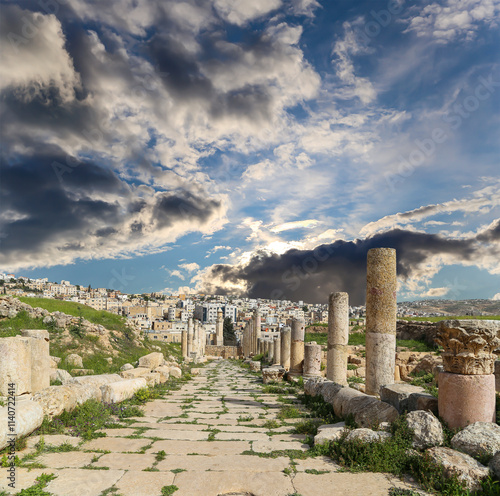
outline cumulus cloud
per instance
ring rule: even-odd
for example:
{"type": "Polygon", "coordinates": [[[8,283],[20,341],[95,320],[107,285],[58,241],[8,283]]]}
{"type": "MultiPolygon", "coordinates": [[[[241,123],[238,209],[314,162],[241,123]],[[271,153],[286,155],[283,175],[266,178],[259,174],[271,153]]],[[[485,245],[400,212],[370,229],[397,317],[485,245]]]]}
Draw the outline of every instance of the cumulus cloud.
{"type": "Polygon", "coordinates": [[[446,287],[442,287],[438,288],[431,288],[425,292],[420,294],[421,297],[441,297],[447,295],[450,290],[450,288],[446,287]]]}
{"type": "Polygon", "coordinates": [[[56,90],[59,97],[65,102],[73,100],[75,96],[75,89],[80,88],[80,79],[74,68],[73,62],[65,47],[66,40],[59,20],[53,15],[45,15],[24,10],[14,5],[3,8],[0,18],[0,42],[2,46],[0,53],[0,91],[9,88],[14,90],[18,98],[26,101],[30,101],[37,96],[41,96],[44,100],[49,100],[55,96],[50,92],[56,90]]]}
{"type": "Polygon", "coordinates": [[[467,39],[472,39],[481,25],[486,25],[492,27],[498,26],[498,14],[500,10],[500,2],[497,0],[447,0],[441,3],[433,3],[425,5],[418,13],[410,18],[407,30],[415,32],[419,36],[431,36],[440,42],[445,43],[460,37],[464,37],[467,39]]]}
{"type": "Polygon", "coordinates": [[[200,266],[196,263],[195,262],[191,263],[188,263],[180,264],[179,267],[189,272],[193,272],[197,270],[199,270],[200,266]]]}

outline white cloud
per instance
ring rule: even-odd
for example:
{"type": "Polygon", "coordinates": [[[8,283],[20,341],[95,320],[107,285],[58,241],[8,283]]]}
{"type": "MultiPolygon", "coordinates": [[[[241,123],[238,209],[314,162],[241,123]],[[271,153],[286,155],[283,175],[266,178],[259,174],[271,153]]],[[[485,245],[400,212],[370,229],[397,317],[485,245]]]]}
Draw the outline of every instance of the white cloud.
{"type": "Polygon", "coordinates": [[[250,1],[246,0],[214,0],[214,6],[219,15],[229,22],[240,26],[244,25],[249,21],[256,19],[265,15],[280,7],[282,2],[279,0],[254,0],[250,1]]]}
{"type": "Polygon", "coordinates": [[[170,272],[170,274],[172,277],[176,277],[182,280],[185,280],[185,278],[179,270],[174,270],[170,272]]]}
{"type": "Polygon", "coordinates": [[[427,5],[415,16],[410,19],[407,31],[414,31],[419,36],[431,36],[440,42],[445,43],[462,36],[468,39],[473,38],[479,27],[483,24],[492,27],[498,27],[498,14],[500,10],[500,2],[497,0],[447,0],[442,4],[434,3],[427,5]]]}
{"type": "Polygon", "coordinates": [[[492,300],[497,301],[499,301],[500,299],[500,293],[496,293],[492,298],[492,300]]]}
{"type": "Polygon", "coordinates": [[[181,268],[189,272],[193,272],[194,271],[199,270],[200,266],[196,263],[194,262],[192,263],[186,263],[179,265],[179,268],[181,268]]]}
{"type": "Polygon", "coordinates": [[[319,222],[314,219],[309,219],[307,220],[297,221],[285,223],[271,228],[271,232],[277,233],[285,231],[290,230],[305,228],[311,228],[317,226],[319,222]]]}
{"type": "Polygon", "coordinates": [[[444,296],[449,292],[449,288],[447,287],[442,287],[438,288],[431,288],[429,289],[425,292],[420,294],[419,296],[424,297],[440,297],[444,296]]]}
{"type": "Polygon", "coordinates": [[[0,41],[2,45],[0,52],[0,91],[7,88],[14,89],[18,98],[28,101],[53,87],[58,88],[61,99],[65,102],[71,102],[75,96],[75,88],[80,88],[80,77],[75,71],[72,60],[65,48],[66,41],[59,20],[53,15],[44,15],[40,13],[33,13],[14,6],[5,7],[3,14],[4,22],[9,23],[0,29],[0,41]]]}

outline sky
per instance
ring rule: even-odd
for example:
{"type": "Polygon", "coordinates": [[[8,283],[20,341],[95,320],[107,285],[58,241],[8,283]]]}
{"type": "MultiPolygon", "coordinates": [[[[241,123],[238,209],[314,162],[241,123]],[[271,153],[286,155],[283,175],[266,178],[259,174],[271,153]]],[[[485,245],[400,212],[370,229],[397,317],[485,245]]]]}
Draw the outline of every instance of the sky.
{"type": "Polygon", "coordinates": [[[500,298],[500,0],[377,1],[255,0],[106,0],[0,0],[0,271],[128,292],[202,292],[325,303],[331,291],[348,291],[352,305],[364,304],[367,250],[374,247],[395,247],[398,261],[398,300],[500,298]]]}

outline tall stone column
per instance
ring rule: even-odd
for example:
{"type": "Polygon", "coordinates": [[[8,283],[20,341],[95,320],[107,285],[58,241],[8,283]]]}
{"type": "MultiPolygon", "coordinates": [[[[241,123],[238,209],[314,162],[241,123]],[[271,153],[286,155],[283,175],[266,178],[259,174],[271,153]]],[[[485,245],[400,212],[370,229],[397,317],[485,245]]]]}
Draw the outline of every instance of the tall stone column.
{"type": "Polygon", "coordinates": [[[262,338],[259,338],[257,344],[256,354],[263,354],[264,352],[264,344],[262,338]]]}
{"type": "Polygon", "coordinates": [[[261,328],[261,318],[259,309],[256,309],[254,313],[254,330],[256,338],[256,340],[260,339],[262,337],[261,328]]]}
{"type": "Polygon", "coordinates": [[[304,379],[321,376],[321,346],[314,342],[304,344],[304,358],[303,375],[304,379]]]}
{"type": "Polygon", "coordinates": [[[254,354],[254,355],[258,353],[258,345],[255,333],[254,318],[253,314],[252,317],[249,322],[250,339],[251,347],[251,353],[254,354]]]}
{"type": "Polygon", "coordinates": [[[188,321],[187,342],[187,353],[188,357],[192,356],[190,355],[194,350],[193,344],[194,340],[194,327],[193,318],[189,318],[188,321]]]}
{"type": "Polygon", "coordinates": [[[49,332],[43,329],[39,330],[27,329],[29,330],[21,330],[21,336],[30,338],[31,354],[31,391],[33,394],[50,386],[50,364],[49,341],[49,332]]]}
{"type": "Polygon", "coordinates": [[[303,319],[294,319],[292,321],[291,339],[290,360],[290,367],[289,376],[295,377],[297,376],[301,376],[303,372],[304,352],[305,323],[303,319]]]}
{"type": "Polygon", "coordinates": [[[188,357],[188,332],[187,330],[183,330],[181,336],[181,350],[182,356],[184,359],[188,357]]]}
{"type": "Polygon", "coordinates": [[[274,364],[274,340],[272,339],[267,339],[268,345],[268,360],[270,364],[274,364]]]}
{"type": "Polygon", "coordinates": [[[347,350],[349,335],[349,308],[348,293],[344,292],[337,292],[330,294],[329,301],[328,327],[327,364],[326,378],[342,385],[347,385],[347,350]]]}
{"type": "Polygon", "coordinates": [[[396,259],[396,251],[391,248],[374,248],[368,251],[367,262],[366,318],[366,394],[379,395],[381,385],[394,384],[396,340],[397,292],[396,259]]]}
{"type": "Polygon", "coordinates": [[[216,330],[216,346],[222,346],[224,345],[223,334],[223,314],[221,309],[219,309],[217,313],[216,330]]]}
{"type": "Polygon", "coordinates": [[[195,318],[194,323],[193,342],[193,349],[192,351],[198,355],[199,353],[199,322],[195,318]]]}
{"type": "Polygon", "coordinates": [[[290,367],[291,338],[291,328],[288,326],[284,326],[281,331],[281,365],[286,369],[284,370],[289,371],[290,367]]]}
{"type": "Polygon", "coordinates": [[[281,365],[281,337],[279,333],[274,339],[274,364],[276,364],[281,365]]]}

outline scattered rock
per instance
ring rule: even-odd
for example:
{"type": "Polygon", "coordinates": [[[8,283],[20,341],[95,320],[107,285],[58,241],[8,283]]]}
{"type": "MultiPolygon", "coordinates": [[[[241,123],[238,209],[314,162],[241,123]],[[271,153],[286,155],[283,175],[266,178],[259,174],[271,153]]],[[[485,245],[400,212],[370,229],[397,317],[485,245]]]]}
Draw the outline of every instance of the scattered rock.
{"type": "Polygon", "coordinates": [[[474,457],[486,455],[494,455],[500,451],[500,426],[494,423],[486,422],[476,422],[466,427],[452,438],[451,444],[454,449],[462,451],[474,457]]]}
{"type": "Polygon", "coordinates": [[[438,399],[430,394],[424,393],[414,393],[409,396],[408,402],[408,411],[423,410],[432,412],[436,417],[438,414],[438,399]]]}
{"type": "Polygon", "coordinates": [[[127,363],[121,366],[120,371],[125,371],[130,370],[134,368],[132,364],[127,363]]]}
{"type": "Polygon", "coordinates": [[[436,417],[432,413],[421,410],[409,412],[406,418],[408,425],[414,432],[413,443],[413,447],[421,449],[442,445],[444,441],[444,437],[442,425],[436,417]]]}
{"type": "Polygon", "coordinates": [[[83,368],[83,362],[82,357],[76,354],[71,354],[67,356],[66,361],[69,365],[73,365],[76,368],[83,368]]]}
{"type": "Polygon", "coordinates": [[[465,482],[466,488],[472,491],[476,491],[481,489],[481,480],[489,475],[489,469],[481,464],[469,455],[446,447],[436,447],[428,449],[425,453],[426,456],[435,462],[443,466],[445,477],[450,478],[456,475],[459,481],[465,482]]]}
{"type": "Polygon", "coordinates": [[[489,464],[490,469],[496,477],[500,479],[500,452],[497,452],[497,453],[491,460],[489,464]]]}
{"type": "Polygon", "coordinates": [[[318,427],[318,431],[314,439],[314,445],[321,445],[326,443],[332,441],[339,439],[344,431],[345,426],[345,422],[338,422],[340,423],[323,425],[318,427]]]}
{"type": "Polygon", "coordinates": [[[254,372],[256,372],[260,371],[261,367],[261,362],[259,361],[251,361],[250,364],[250,370],[254,372]]]}
{"type": "Polygon", "coordinates": [[[173,366],[175,367],[169,367],[169,375],[172,377],[176,378],[180,378],[182,375],[182,370],[178,367],[173,366]]]}
{"type": "Polygon", "coordinates": [[[156,352],[144,356],[139,358],[139,362],[138,366],[144,368],[152,370],[164,364],[164,357],[162,353],[156,352]]]}
{"type": "Polygon", "coordinates": [[[74,368],[76,369],[71,369],[71,374],[81,376],[93,375],[94,374],[94,370],[93,369],[89,369],[77,368],[79,369],[74,368]]]}
{"type": "Polygon", "coordinates": [[[383,431],[374,431],[370,429],[366,428],[359,428],[351,431],[347,436],[345,440],[348,441],[358,440],[364,443],[384,441],[392,437],[390,433],[383,431]]]}
{"type": "Polygon", "coordinates": [[[65,370],[59,369],[53,369],[51,372],[50,380],[53,381],[59,381],[63,384],[67,381],[69,381],[73,378],[70,373],[65,370]]]}

